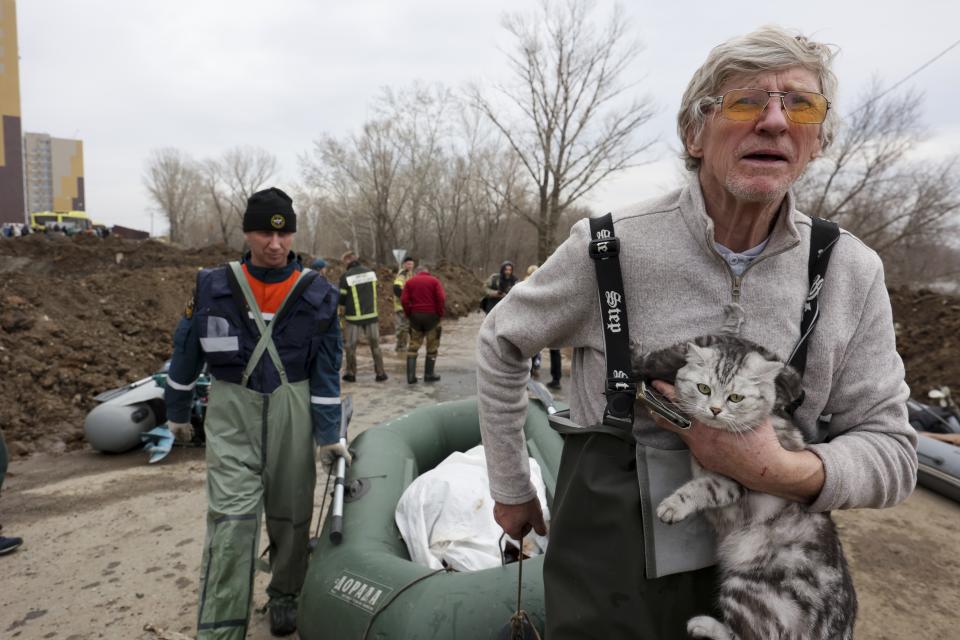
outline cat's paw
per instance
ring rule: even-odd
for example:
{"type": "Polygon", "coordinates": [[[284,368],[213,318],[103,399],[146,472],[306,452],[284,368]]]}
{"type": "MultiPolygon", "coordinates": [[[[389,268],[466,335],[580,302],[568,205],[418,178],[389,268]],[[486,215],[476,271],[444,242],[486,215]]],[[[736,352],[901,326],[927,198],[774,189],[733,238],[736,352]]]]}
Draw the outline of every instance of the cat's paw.
{"type": "Polygon", "coordinates": [[[708,616],[697,616],[688,620],[687,627],[687,632],[691,638],[713,640],[732,640],[732,635],[729,630],[724,624],[712,617],[708,616]]]}
{"type": "Polygon", "coordinates": [[[686,500],[677,494],[674,494],[664,499],[657,507],[657,516],[663,522],[669,524],[674,524],[682,521],[694,512],[693,502],[690,500],[686,500]]]}

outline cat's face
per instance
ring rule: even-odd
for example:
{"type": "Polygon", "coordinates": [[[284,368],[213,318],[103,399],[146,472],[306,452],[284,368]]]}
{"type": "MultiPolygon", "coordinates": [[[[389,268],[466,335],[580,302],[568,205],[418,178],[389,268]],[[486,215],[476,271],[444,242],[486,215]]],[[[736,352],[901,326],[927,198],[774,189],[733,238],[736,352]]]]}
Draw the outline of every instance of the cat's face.
{"type": "Polygon", "coordinates": [[[730,431],[746,431],[760,424],[772,411],[776,396],[774,380],[783,367],[781,363],[768,360],[756,352],[726,354],[715,348],[698,346],[692,343],[687,344],[687,364],[678,370],[676,381],[677,405],[690,417],[709,426],[730,431]]]}

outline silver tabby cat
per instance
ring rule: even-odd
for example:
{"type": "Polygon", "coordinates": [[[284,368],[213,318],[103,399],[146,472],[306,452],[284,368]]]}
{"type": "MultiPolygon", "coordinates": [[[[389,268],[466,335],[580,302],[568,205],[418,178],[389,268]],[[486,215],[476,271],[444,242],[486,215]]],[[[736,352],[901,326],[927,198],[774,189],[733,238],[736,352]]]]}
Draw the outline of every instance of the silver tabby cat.
{"type": "MultiPolygon", "coordinates": [[[[691,637],[719,640],[851,640],[858,603],[836,528],[828,513],[809,513],[802,504],[750,490],[728,478],[706,470],[692,459],[693,478],[658,504],[657,517],[672,525],[702,510],[718,533],[718,557],[721,579],[719,606],[724,621],[704,615],[690,619],[686,628],[691,637]]],[[[704,337],[644,356],[633,353],[634,375],[647,381],[658,379],[674,383],[680,411],[706,426],[734,432],[746,432],[770,417],[781,446],[791,451],[804,449],[804,435],[791,421],[785,409],[801,394],[800,375],[757,344],[737,337],[720,335],[704,337]]]]}

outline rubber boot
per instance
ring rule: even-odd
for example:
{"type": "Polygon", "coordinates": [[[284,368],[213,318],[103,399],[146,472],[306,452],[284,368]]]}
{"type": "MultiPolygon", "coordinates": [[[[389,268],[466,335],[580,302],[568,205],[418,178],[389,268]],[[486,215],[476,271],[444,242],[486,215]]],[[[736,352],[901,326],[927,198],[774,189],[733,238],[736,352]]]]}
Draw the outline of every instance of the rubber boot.
{"type": "Polygon", "coordinates": [[[425,363],[425,371],[424,382],[435,382],[440,380],[440,376],[435,375],[434,369],[435,371],[436,356],[427,356],[425,363]]]}
{"type": "Polygon", "coordinates": [[[407,356],[406,365],[407,380],[408,384],[413,384],[418,382],[416,375],[416,365],[417,357],[415,356],[411,357],[407,356]]]}
{"type": "Polygon", "coordinates": [[[268,604],[270,616],[270,630],[272,635],[276,637],[284,637],[293,634],[297,629],[297,606],[295,601],[284,601],[286,602],[272,603],[268,604]]]}

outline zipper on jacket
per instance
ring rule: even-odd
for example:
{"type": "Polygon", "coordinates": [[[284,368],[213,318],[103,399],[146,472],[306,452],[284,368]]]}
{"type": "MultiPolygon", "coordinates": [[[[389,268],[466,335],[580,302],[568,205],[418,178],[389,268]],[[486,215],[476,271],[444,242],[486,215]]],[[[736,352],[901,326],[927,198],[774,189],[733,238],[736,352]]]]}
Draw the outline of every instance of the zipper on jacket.
{"type": "Polygon", "coordinates": [[[748,264],[741,275],[737,276],[733,270],[724,258],[716,248],[712,239],[708,233],[707,241],[712,253],[726,268],[731,280],[731,294],[733,303],[739,303],[742,291],[742,283],[748,271],[756,264],[766,259],[786,252],[794,248],[802,242],[799,240],[790,244],[775,252],[761,255],[756,258],[748,264]]]}

